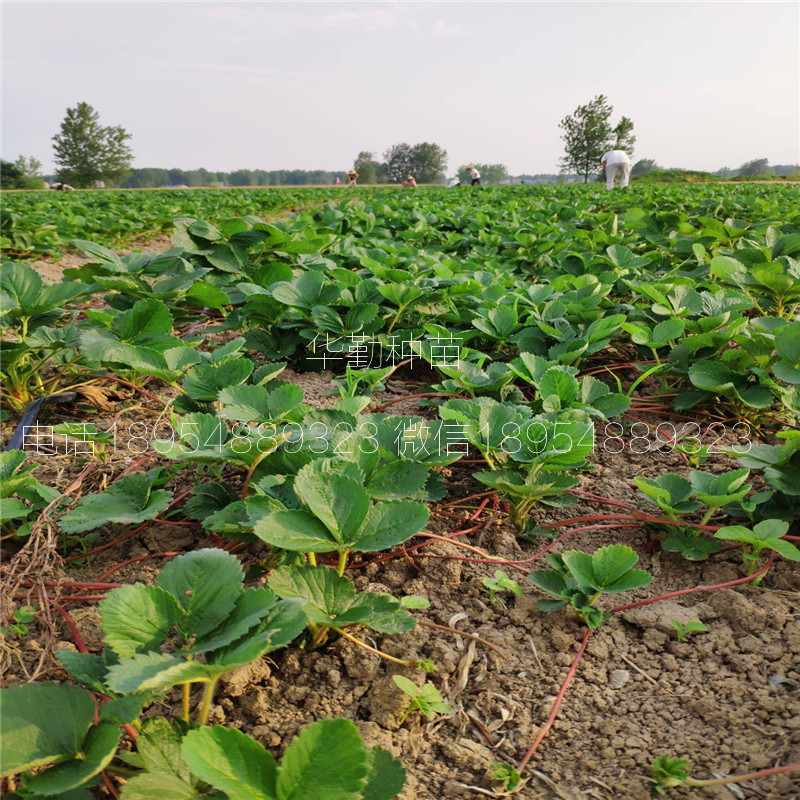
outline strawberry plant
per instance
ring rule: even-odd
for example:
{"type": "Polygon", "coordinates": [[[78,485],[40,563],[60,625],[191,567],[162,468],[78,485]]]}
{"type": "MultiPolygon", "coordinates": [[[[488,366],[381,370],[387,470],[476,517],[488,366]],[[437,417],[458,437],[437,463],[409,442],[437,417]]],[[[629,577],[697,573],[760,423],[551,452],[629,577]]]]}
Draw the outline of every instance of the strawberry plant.
{"type": "Polygon", "coordinates": [[[590,628],[596,628],[610,618],[610,613],[597,608],[594,604],[601,595],[628,591],[648,585],[653,579],[646,571],[632,568],[639,558],[627,545],[615,544],[599,548],[594,554],[575,551],[548,555],[550,569],[533,571],[527,577],[538,588],[557,599],[539,599],[536,606],[541,610],[551,612],[570,605],[578,617],[590,628]]]}
{"type": "Polygon", "coordinates": [[[304,552],[309,554],[335,552],[339,553],[339,574],[343,574],[349,552],[374,552],[400,544],[423,529],[430,513],[423,504],[410,501],[387,501],[375,504],[359,479],[357,470],[338,473],[331,471],[329,465],[312,463],[300,469],[294,481],[294,490],[304,508],[267,513],[254,526],[254,534],[272,546],[287,550],[304,552]]]}
{"type": "Polygon", "coordinates": [[[692,633],[697,633],[708,632],[708,628],[702,623],[696,620],[692,620],[685,623],[681,623],[678,621],[673,621],[672,624],[676,631],[676,638],[678,642],[682,642],[692,633]]]}
{"type": "Polygon", "coordinates": [[[444,702],[442,695],[435,686],[426,682],[422,686],[418,686],[412,681],[401,675],[394,675],[393,680],[398,687],[409,698],[410,703],[401,716],[400,725],[404,722],[412,711],[417,710],[427,718],[431,719],[437,714],[448,714],[454,709],[444,702]]]}
{"type": "MultiPolygon", "coordinates": [[[[733,526],[723,527],[714,534],[717,539],[739,542],[742,546],[742,553],[744,562],[748,569],[748,574],[752,574],[756,571],[760,555],[765,550],[773,551],[787,559],[794,562],[800,561],[800,550],[790,542],[782,538],[788,533],[789,523],[781,520],[769,519],[756,524],[751,529],[743,526],[733,526]]],[[[763,578],[762,576],[754,582],[759,583],[763,578]]]]}
{"type": "Polygon", "coordinates": [[[31,523],[38,517],[40,511],[60,497],[60,493],[37,480],[33,474],[37,468],[37,464],[24,465],[28,456],[21,450],[7,450],[0,453],[0,524],[2,528],[2,539],[15,538],[23,538],[29,535],[31,523]]]}
{"type": "Polygon", "coordinates": [[[380,747],[366,748],[354,723],[344,719],[321,720],[305,728],[285,749],[280,768],[265,747],[238,730],[221,727],[190,727],[158,717],[145,720],[135,741],[136,752],[120,749],[120,724],[107,712],[109,702],[100,706],[99,719],[93,695],[79,687],[49,682],[2,688],[4,777],[21,776],[18,796],[87,798],[102,771],[125,776],[122,800],[150,800],[156,795],[173,798],[197,798],[210,795],[214,789],[233,799],[280,800],[307,798],[334,800],[391,800],[402,790],[406,774],[399,760],[380,747]]]}
{"type": "Polygon", "coordinates": [[[649,523],[659,532],[668,534],[662,541],[663,549],[670,552],[679,552],[689,560],[701,560],[720,550],[721,544],[713,539],[702,536],[701,528],[688,524],[687,516],[706,506],[706,511],[696,525],[705,526],[714,514],[724,507],[739,508],[747,507],[745,499],[752,489],[746,482],[750,470],[740,469],[718,475],[714,475],[696,470],[691,471],[689,480],[673,473],[667,473],[654,480],[643,478],[634,478],[636,485],[649,501],[657,505],[663,518],[682,523],[676,526],[665,523],[649,523]]]}
{"type": "Polygon", "coordinates": [[[127,722],[139,715],[142,707],[173,686],[183,686],[183,718],[189,721],[191,685],[198,682],[204,686],[202,705],[198,717],[202,724],[207,720],[215,687],[220,676],[289,643],[301,633],[308,621],[297,600],[277,600],[273,593],[263,588],[243,588],[243,572],[237,558],[221,550],[202,549],[175,558],[161,570],[155,585],[134,584],[111,590],[100,604],[100,619],[106,647],[102,655],[61,650],[58,654],[63,665],[76,680],[88,688],[118,698],[117,706],[127,722]],[[171,635],[173,629],[178,631],[174,640],[171,635]]]}
{"type": "Polygon", "coordinates": [[[409,631],[416,625],[416,620],[402,605],[399,601],[389,595],[370,592],[357,592],[351,581],[325,566],[295,565],[273,569],[268,580],[269,587],[277,596],[285,599],[297,598],[303,601],[303,610],[308,618],[314,647],[322,644],[327,638],[329,631],[341,632],[342,628],[354,625],[360,625],[384,634],[397,634],[409,631]]]}
{"type": "Polygon", "coordinates": [[[489,601],[491,605],[496,602],[505,607],[505,602],[500,593],[508,591],[520,597],[523,593],[521,587],[502,570],[496,570],[492,578],[482,578],[481,583],[489,593],[489,601]]]}

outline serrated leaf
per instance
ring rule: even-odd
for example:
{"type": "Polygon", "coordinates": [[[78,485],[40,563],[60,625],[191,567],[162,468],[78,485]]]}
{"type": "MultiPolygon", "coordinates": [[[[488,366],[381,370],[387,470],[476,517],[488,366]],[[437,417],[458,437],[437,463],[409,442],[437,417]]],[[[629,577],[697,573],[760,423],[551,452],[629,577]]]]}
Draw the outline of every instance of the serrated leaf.
{"type": "Polygon", "coordinates": [[[179,623],[183,614],[173,595],[158,586],[147,586],[139,583],[112,590],[99,604],[100,619],[106,646],[123,658],[129,658],[139,651],[157,649],[165,640],[170,629],[179,623]]]}
{"type": "Polygon", "coordinates": [[[406,778],[406,772],[401,760],[380,747],[373,747],[369,752],[369,771],[366,784],[361,795],[361,800],[391,800],[397,796],[403,788],[406,778]]]}
{"type": "Polygon", "coordinates": [[[188,732],[182,744],[183,757],[193,773],[210,785],[225,792],[230,800],[275,800],[278,796],[276,792],[276,781],[277,771],[274,758],[259,744],[240,731],[219,726],[214,726],[188,732]]]}
{"type": "Polygon", "coordinates": [[[351,721],[343,719],[320,720],[307,727],[289,746],[284,753],[276,784],[276,796],[278,800],[357,800],[363,791],[369,771],[369,756],[356,727],[351,721]]]}
{"type": "Polygon", "coordinates": [[[132,524],[146,521],[155,518],[168,507],[174,494],[168,490],[153,490],[155,469],[149,473],[128,475],[118,480],[104,492],[84,496],[73,510],[69,511],[59,521],[59,526],[62,532],[69,534],[81,533],[110,523],[121,524],[132,524]]]}
{"type": "Polygon", "coordinates": [[[185,636],[203,636],[212,630],[231,613],[242,591],[243,571],[237,557],[217,548],[204,548],[175,558],[162,569],[157,580],[158,586],[167,591],[175,598],[183,610],[183,615],[178,624],[185,636]]]}

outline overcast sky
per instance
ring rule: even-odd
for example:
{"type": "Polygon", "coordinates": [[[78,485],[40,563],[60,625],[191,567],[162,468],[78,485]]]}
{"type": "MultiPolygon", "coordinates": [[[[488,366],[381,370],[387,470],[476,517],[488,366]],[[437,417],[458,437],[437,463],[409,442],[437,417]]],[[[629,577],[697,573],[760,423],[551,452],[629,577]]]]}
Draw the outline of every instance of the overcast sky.
{"type": "Polygon", "coordinates": [[[473,2],[384,3],[3,2],[3,63],[2,156],[34,155],[52,169],[51,141],[68,107],[85,100],[97,108],[104,124],[123,125],[131,134],[136,166],[199,168],[228,171],[239,168],[346,169],[360,150],[382,152],[392,143],[434,141],[448,150],[450,169],[470,161],[507,164],[512,174],[556,172],[562,150],[558,120],[600,92],[608,96],[616,118],[624,113],[635,121],[636,157],[654,158],[661,165],[711,170],[766,156],[772,164],[800,162],[800,4],[794,2],[477,3],[473,2]]]}

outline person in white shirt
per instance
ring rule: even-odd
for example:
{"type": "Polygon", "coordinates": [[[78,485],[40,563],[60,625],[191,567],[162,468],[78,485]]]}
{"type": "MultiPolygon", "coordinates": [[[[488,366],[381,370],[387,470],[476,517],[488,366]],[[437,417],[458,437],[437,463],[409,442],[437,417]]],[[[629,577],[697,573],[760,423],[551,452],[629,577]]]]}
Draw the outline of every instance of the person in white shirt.
{"type": "Polygon", "coordinates": [[[474,165],[469,165],[468,169],[471,179],[471,185],[480,185],[480,172],[476,169],[474,165]]]}
{"type": "Polygon", "coordinates": [[[460,179],[457,174],[456,176],[455,176],[449,180],[449,185],[448,183],[449,188],[452,188],[457,187],[461,185],[460,179]]]}
{"type": "Polygon", "coordinates": [[[622,150],[612,150],[605,153],[601,158],[602,167],[605,169],[607,190],[612,190],[616,177],[619,176],[620,188],[627,188],[629,184],[631,165],[628,155],[622,150]]]}

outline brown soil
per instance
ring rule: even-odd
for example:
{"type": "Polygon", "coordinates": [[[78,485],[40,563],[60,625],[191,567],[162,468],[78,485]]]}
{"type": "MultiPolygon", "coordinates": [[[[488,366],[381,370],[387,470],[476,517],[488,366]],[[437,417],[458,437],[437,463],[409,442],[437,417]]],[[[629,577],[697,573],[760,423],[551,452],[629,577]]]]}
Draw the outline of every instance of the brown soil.
{"type": "MultiPolygon", "coordinates": [[[[453,544],[439,542],[384,563],[353,566],[349,573],[359,589],[426,596],[432,605],[418,617],[482,636],[502,651],[503,657],[478,642],[422,626],[403,636],[383,636],[362,630],[358,635],[393,656],[432,659],[438,668],[431,678],[455,711],[430,723],[412,714],[401,726],[404,698],[390,678],[399,672],[422,684],[422,672],[397,667],[340,638],[311,653],[292,646],[222,679],[210,720],[243,729],[276,753],[308,722],[341,715],[355,720],[368,744],[379,744],[401,757],[408,771],[404,800],[478,797],[493,787],[489,766],[496,762],[517,763],[547,718],[563,678],[578,649],[584,629],[567,610],[549,614],[536,610],[537,595],[520,568],[502,567],[524,587],[524,596],[491,605],[480,581],[494,572],[494,566],[459,560],[474,555],[453,544]]],[[[651,761],[661,754],[691,759],[696,778],[742,773],[800,761],[800,620],[798,609],[799,574],[796,566],[778,559],[760,587],[746,586],[679,597],[619,614],[593,634],[554,725],[529,765],[530,781],[517,795],[522,798],[646,800],[651,761]],[[703,621],[710,630],[677,643],[672,621],[703,621]]],[[[737,551],[727,551],[697,563],[655,548],[643,528],[607,528],[578,533],[553,548],[591,550],[621,540],[636,548],[641,566],[655,577],[652,585],[606,602],[606,607],[690,587],[733,580],[745,574],[737,551]]],[[[652,433],[660,420],[643,414],[649,434],[633,443],[636,431],[623,433],[625,443],[645,453],[617,452],[619,440],[599,434],[591,471],[582,476],[580,490],[632,505],[642,504],[632,478],[689,471],[685,461],[652,433]]],[[[115,570],[105,581],[152,582],[165,559],[160,554],[214,545],[200,526],[149,525],[140,534],[65,570],[66,580],[91,580],[130,558],[148,557],[115,570]]],[[[529,558],[549,542],[545,538],[529,543],[518,538],[500,507],[490,503],[477,519],[484,527],[457,540],[510,560],[529,558]]],[[[675,797],[795,799],[800,793],[795,772],[736,787],[673,791],[675,797]]],[[[486,489],[471,476],[477,466],[459,463],[443,470],[450,492],[442,503],[453,503],[486,489]]],[[[312,406],[331,407],[338,397],[329,394],[330,373],[297,374],[288,370],[280,377],[300,384],[312,406]]],[[[91,652],[102,646],[95,603],[65,603],[91,652]]],[[[583,500],[569,511],[540,507],[534,514],[540,524],[586,515],[621,511],[599,501],[583,500]]],[[[445,510],[465,518],[457,521],[434,509],[429,530],[441,534],[476,525],[466,521],[478,502],[465,500],[445,510]]],[[[62,486],[83,469],[73,458],[53,461],[42,455],[43,480],[62,486]]],[[[89,491],[139,462],[125,452],[95,472],[82,491],[89,491]]],[[[376,405],[414,393],[417,387],[390,379],[387,392],[376,396],[376,405]]],[[[24,662],[34,659],[41,646],[34,635],[22,641],[15,655],[24,662]]],[[[411,398],[386,409],[396,414],[430,413],[411,398]]],[[[267,552],[259,544],[240,551],[244,563],[258,562],[267,552]]],[[[718,472],[734,465],[730,457],[717,454],[703,468],[718,472]]],[[[141,411],[125,419],[152,424],[158,414],[141,411]]],[[[74,648],[68,629],[60,626],[61,647],[74,648]]],[[[178,714],[177,696],[157,711],[178,714]]],[[[23,678],[12,658],[6,681],[23,678]]],[[[123,530],[105,532],[96,544],[109,541],[123,530]]],[[[66,678],[54,667],[49,677],[66,678]]],[[[729,430],[724,443],[737,443],[729,430]]]]}

